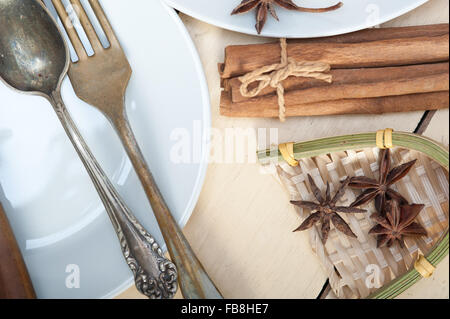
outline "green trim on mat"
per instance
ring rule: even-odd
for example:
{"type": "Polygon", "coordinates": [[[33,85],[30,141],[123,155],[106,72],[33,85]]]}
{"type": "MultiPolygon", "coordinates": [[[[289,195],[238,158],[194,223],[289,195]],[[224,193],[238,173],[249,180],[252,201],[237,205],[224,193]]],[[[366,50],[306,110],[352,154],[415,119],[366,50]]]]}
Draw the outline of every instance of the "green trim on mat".
{"type": "MultiPolygon", "coordinates": [[[[308,158],[341,151],[354,150],[371,147],[376,147],[376,133],[364,133],[326,138],[294,144],[294,157],[297,159],[308,158]]],[[[437,162],[449,172],[449,152],[443,146],[432,140],[422,136],[410,133],[400,132],[393,132],[393,145],[421,152],[437,162]]],[[[390,299],[394,298],[409,288],[421,279],[421,275],[413,268],[402,276],[394,280],[386,286],[378,290],[367,298],[371,299],[390,299]]],[[[449,254],[449,235],[448,230],[443,238],[438,242],[426,258],[432,264],[436,266],[449,254]]],[[[278,161],[284,161],[280,152],[275,148],[257,152],[258,158],[261,164],[265,164],[278,161]]]]}
{"type": "MultiPolygon", "coordinates": [[[[294,158],[299,159],[323,155],[330,153],[349,150],[356,150],[369,147],[376,147],[376,133],[360,133],[362,134],[347,135],[320,139],[304,142],[294,144],[294,158]]],[[[393,145],[415,150],[425,154],[440,164],[448,170],[449,166],[449,154],[447,150],[437,143],[425,137],[414,134],[402,132],[393,132],[393,145]]],[[[274,160],[285,161],[279,151],[267,149],[256,153],[261,164],[266,164],[274,160]]]]}
{"type": "MultiPolygon", "coordinates": [[[[422,278],[420,274],[413,267],[411,270],[401,277],[398,278],[393,281],[387,286],[380,289],[368,297],[368,299],[390,299],[394,298],[412,286],[422,278]]],[[[432,265],[436,267],[449,253],[449,234],[447,233],[444,238],[444,239],[439,242],[432,251],[426,258],[432,265]]]]}

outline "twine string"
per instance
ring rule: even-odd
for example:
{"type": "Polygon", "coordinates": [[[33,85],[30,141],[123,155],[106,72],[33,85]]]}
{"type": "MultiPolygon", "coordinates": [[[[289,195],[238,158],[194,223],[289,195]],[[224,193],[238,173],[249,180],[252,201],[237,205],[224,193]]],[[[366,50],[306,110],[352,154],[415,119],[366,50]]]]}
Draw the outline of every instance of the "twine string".
{"type": "Polygon", "coordinates": [[[239,78],[241,82],[240,91],[241,95],[245,97],[252,98],[258,96],[263,90],[269,86],[276,89],[278,100],[280,121],[284,122],[286,116],[285,95],[284,97],[285,90],[281,82],[291,76],[313,78],[330,83],[332,82],[332,75],[324,72],[328,72],[331,70],[331,66],[327,63],[315,61],[303,61],[299,62],[292,58],[288,57],[287,52],[287,43],[285,38],[280,39],[281,53],[281,59],[280,63],[264,66],[249,73],[239,78]],[[249,91],[249,86],[258,81],[258,85],[249,91]]]}

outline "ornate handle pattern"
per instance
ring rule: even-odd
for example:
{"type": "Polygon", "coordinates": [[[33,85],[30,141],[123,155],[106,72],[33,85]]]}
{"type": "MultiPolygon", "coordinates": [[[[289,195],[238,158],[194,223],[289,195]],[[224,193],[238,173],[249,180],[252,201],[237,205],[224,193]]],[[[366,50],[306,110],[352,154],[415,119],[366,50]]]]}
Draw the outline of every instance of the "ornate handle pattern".
{"type": "Polygon", "coordinates": [[[152,299],[172,298],[177,290],[177,270],[174,264],[163,256],[161,249],[154,239],[135,218],[123,202],[121,198],[96,160],[75,125],[63,102],[59,92],[55,92],[49,99],[71,141],[88,172],[112,222],[121,245],[122,251],[128,265],[134,274],[136,287],[143,294],[152,299]]]}
{"type": "Polygon", "coordinates": [[[122,141],[132,164],[141,182],[159,225],[173,262],[177,265],[180,288],[184,298],[189,299],[222,299],[223,297],[207,273],[174,219],[153,177],[140,149],[127,119],[123,102],[119,102],[122,104],[117,105],[117,109],[123,109],[123,113],[120,117],[113,111],[111,115],[105,112],[106,117],[110,120],[122,141]]]}

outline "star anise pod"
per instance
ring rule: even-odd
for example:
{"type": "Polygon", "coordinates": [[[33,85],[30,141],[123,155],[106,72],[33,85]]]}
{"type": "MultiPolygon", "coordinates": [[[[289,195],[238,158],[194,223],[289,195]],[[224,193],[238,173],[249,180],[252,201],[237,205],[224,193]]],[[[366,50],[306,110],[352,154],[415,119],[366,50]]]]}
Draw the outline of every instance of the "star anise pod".
{"type": "Polygon", "coordinates": [[[366,177],[353,177],[350,181],[349,186],[353,188],[364,189],[366,190],[360,194],[351,206],[355,207],[363,205],[374,199],[375,199],[375,206],[377,211],[383,216],[385,215],[385,207],[386,201],[391,199],[396,200],[401,204],[408,204],[407,200],[402,195],[389,187],[397,182],[407,175],[417,160],[414,160],[391,169],[390,170],[391,158],[389,149],[380,150],[380,158],[379,179],[377,180],[366,177]]]}
{"type": "Polygon", "coordinates": [[[378,214],[374,214],[371,216],[378,224],[369,231],[369,234],[373,234],[377,235],[377,246],[380,247],[386,245],[390,248],[396,240],[404,248],[404,236],[426,236],[427,232],[421,225],[414,221],[425,206],[416,204],[412,205],[404,205],[400,206],[398,202],[394,200],[386,202],[386,216],[384,217],[378,214]]]}
{"type": "Polygon", "coordinates": [[[327,181],[326,197],[323,199],[321,192],[310,175],[308,173],[308,177],[311,189],[318,203],[306,201],[291,201],[291,203],[300,207],[309,209],[315,211],[293,232],[307,230],[317,223],[321,223],[321,229],[322,241],[325,245],[326,241],[327,241],[332,222],[336,229],[348,236],[356,238],[357,237],[346,222],[340,217],[338,213],[365,213],[366,210],[350,207],[336,206],[336,204],[341,197],[345,194],[345,189],[348,185],[350,179],[348,178],[343,182],[333,198],[331,198],[330,191],[330,185],[327,181]]]}
{"type": "Polygon", "coordinates": [[[232,11],[231,15],[246,13],[252,10],[252,9],[256,9],[256,18],[257,22],[255,27],[259,35],[260,34],[266,22],[268,14],[269,13],[278,21],[280,21],[276,13],[274,4],[276,4],[286,9],[307,12],[323,12],[335,10],[342,6],[342,2],[330,7],[324,8],[318,8],[316,9],[300,7],[295,4],[292,0],[243,0],[240,5],[239,5],[232,11]]]}

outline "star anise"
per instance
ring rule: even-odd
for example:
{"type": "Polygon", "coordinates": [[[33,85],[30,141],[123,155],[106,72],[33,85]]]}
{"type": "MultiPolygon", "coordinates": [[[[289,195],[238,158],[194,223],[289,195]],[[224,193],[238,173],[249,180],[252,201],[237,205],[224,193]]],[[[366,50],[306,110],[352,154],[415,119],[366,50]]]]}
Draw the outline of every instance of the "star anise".
{"type": "Polygon", "coordinates": [[[385,202],[390,199],[396,200],[401,204],[408,204],[407,200],[402,195],[389,187],[397,182],[407,175],[417,160],[414,160],[396,167],[390,170],[391,158],[389,149],[380,150],[381,161],[380,159],[379,177],[378,181],[367,177],[353,177],[350,181],[349,186],[353,188],[366,189],[363,193],[360,194],[351,206],[355,207],[363,205],[374,199],[375,199],[375,206],[377,211],[383,216],[385,215],[385,202]]]}
{"type": "Polygon", "coordinates": [[[414,221],[425,206],[416,204],[412,205],[404,205],[400,206],[398,202],[394,200],[386,202],[386,216],[384,217],[378,214],[374,214],[371,216],[378,224],[369,231],[369,234],[373,234],[377,235],[377,246],[381,247],[387,244],[390,248],[396,240],[404,248],[404,236],[427,236],[427,231],[422,226],[414,221]]]}
{"type": "Polygon", "coordinates": [[[240,5],[239,5],[232,11],[231,15],[246,13],[252,10],[252,9],[256,9],[256,18],[257,22],[255,27],[259,35],[260,34],[266,22],[268,13],[270,13],[278,22],[279,19],[276,13],[274,4],[276,4],[286,9],[307,12],[323,12],[335,10],[339,8],[343,5],[342,2],[330,7],[324,8],[318,8],[316,9],[300,7],[295,4],[292,0],[243,0],[240,5]]]}
{"type": "Polygon", "coordinates": [[[317,223],[321,223],[321,229],[322,241],[325,245],[326,241],[327,241],[332,222],[336,229],[348,236],[356,238],[357,237],[346,222],[340,217],[338,213],[365,213],[366,210],[350,207],[335,206],[340,198],[345,194],[345,188],[348,186],[350,179],[348,178],[343,182],[333,198],[331,198],[330,191],[330,185],[327,181],[326,195],[325,200],[322,196],[321,192],[310,175],[308,173],[308,177],[312,192],[319,203],[304,201],[291,201],[291,203],[300,207],[316,211],[309,216],[294,232],[299,231],[307,230],[317,223]]]}

